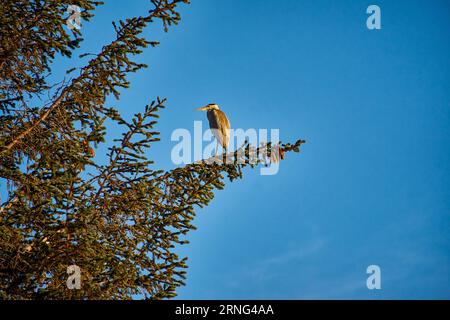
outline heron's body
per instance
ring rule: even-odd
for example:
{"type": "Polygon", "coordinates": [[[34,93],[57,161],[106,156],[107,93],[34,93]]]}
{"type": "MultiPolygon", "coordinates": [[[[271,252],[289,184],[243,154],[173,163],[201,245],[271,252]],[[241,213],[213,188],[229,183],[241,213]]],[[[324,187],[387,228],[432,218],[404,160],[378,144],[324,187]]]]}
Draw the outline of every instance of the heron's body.
{"type": "Polygon", "coordinates": [[[209,123],[210,128],[212,131],[219,144],[226,149],[228,148],[229,140],[229,133],[230,125],[229,121],[226,116],[225,113],[220,110],[207,110],[207,116],[209,123]]]}
{"type": "Polygon", "coordinates": [[[219,144],[225,149],[227,149],[229,144],[229,137],[230,123],[227,117],[224,112],[220,110],[218,104],[209,104],[206,106],[197,110],[207,111],[207,116],[209,123],[210,128],[219,144]]]}

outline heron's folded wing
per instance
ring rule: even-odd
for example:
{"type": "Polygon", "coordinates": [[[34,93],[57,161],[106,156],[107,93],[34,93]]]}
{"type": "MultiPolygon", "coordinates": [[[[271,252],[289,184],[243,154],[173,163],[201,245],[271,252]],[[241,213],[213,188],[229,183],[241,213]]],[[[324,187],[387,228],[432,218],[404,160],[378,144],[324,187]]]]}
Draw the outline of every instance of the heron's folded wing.
{"type": "Polygon", "coordinates": [[[219,120],[218,122],[218,126],[222,139],[221,137],[222,141],[221,145],[228,149],[229,140],[229,136],[230,124],[228,119],[224,112],[217,110],[217,115],[219,120]]]}
{"type": "Polygon", "coordinates": [[[210,127],[214,135],[218,141],[223,147],[227,148],[229,140],[229,134],[230,124],[228,119],[223,111],[217,110],[208,111],[207,115],[209,122],[210,127]]]}

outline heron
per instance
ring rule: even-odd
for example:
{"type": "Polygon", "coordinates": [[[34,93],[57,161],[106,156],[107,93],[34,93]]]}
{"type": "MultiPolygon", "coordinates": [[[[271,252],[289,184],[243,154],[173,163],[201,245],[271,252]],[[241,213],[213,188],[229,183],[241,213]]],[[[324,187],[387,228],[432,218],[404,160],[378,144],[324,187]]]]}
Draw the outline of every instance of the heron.
{"type": "MultiPolygon", "coordinates": [[[[200,111],[207,111],[207,116],[209,123],[210,128],[215,136],[217,142],[222,146],[226,153],[228,147],[229,141],[229,137],[230,123],[225,113],[221,111],[218,105],[214,103],[212,103],[200,108],[196,109],[200,111]]],[[[216,151],[217,155],[218,148],[217,146],[216,151]]]]}

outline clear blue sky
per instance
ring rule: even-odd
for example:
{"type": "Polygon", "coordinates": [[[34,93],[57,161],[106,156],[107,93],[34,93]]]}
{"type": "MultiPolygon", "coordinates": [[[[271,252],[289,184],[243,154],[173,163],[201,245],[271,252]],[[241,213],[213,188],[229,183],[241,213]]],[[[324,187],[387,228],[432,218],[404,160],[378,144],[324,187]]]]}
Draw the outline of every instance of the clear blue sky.
{"type": "MultiPolygon", "coordinates": [[[[258,170],[247,170],[244,178],[226,186],[206,208],[199,210],[194,224],[199,228],[187,237],[192,242],[179,251],[189,258],[187,285],[179,290],[179,298],[206,299],[235,298],[267,299],[450,298],[450,5],[448,1],[291,1],[193,0],[191,5],[182,7],[182,22],[165,35],[154,26],[146,31],[148,38],[161,41],[159,48],[150,48],[138,59],[151,66],[131,77],[131,89],[123,92],[120,101],[109,100],[128,116],[140,111],[147,102],[159,95],[168,98],[168,108],[162,112],[158,128],[162,134],[162,142],[153,146],[149,155],[157,160],[157,167],[172,169],[170,152],[175,143],[170,141],[170,134],[177,128],[193,129],[193,120],[205,120],[205,115],[192,109],[216,101],[228,115],[233,128],[279,128],[282,141],[308,140],[301,154],[288,154],[276,176],[260,176],[258,170]],[[370,32],[366,27],[366,8],[371,4],[379,4],[382,14],[382,30],[370,32]],[[372,264],[380,265],[382,274],[382,290],[366,289],[366,267],[372,264]]],[[[113,37],[110,21],[145,13],[147,1],[125,1],[109,1],[99,8],[93,20],[81,27],[85,41],[80,52],[96,52],[113,37]]],[[[64,59],[56,63],[55,80],[74,62],[64,59]]],[[[105,148],[98,151],[100,160],[105,148]]]]}

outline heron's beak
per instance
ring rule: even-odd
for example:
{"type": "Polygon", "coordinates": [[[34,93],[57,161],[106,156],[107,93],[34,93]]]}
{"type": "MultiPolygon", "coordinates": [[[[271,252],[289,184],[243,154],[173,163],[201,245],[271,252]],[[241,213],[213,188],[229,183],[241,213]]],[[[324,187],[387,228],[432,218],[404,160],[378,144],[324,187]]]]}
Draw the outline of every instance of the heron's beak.
{"type": "Polygon", "coordinates": [[[206,111],[207,110],[207,106],[199,108],[198,108],[195,110],[202,111],[206,111]]]}

